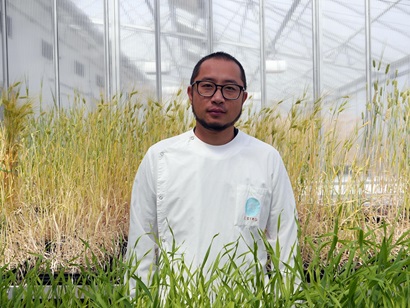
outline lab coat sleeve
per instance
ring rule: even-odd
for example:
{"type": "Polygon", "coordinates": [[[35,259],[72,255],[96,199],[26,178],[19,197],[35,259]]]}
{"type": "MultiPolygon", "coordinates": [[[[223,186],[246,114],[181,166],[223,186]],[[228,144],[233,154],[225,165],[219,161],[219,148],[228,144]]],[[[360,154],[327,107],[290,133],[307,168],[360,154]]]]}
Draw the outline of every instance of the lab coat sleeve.
{"type": "Polygon", "coordinates": [[[287,273],[285,264],[294,267],[295,257],[297,253],[298,245],[298,235],[297,214],[294,196],[290,180],[282,160],[278,153],[278,157],[275,161],[272,177],[273,183],[273,192],[271,202],[270,215],[268,221],[266,232],[267,240],[275,252],[275,255],[280,257],[279,269],[286,281],[287,273]]]}
{"type": "MultiPolygon", "coordinates": [[[[156,186],[152,159],[148,152],[140,164],[133,184],[130,208],[130,220],[127,250],[127,259],[131,266],[131,271],[136,273],[143,283],[148,284],[150,272],[155,270],[156,260],[157,217],[156,210],[156,186]]],[[[135,294],[136,280],[131,277],[129,280],[131,295],[135,294]]]]}

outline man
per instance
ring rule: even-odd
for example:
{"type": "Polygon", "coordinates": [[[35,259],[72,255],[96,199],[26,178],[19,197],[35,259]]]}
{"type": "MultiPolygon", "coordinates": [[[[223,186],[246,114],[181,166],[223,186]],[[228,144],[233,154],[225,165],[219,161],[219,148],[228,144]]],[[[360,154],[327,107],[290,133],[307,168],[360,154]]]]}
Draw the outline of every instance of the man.
{"type": "MultiPolygon", "coordinates": [[[[128,258],[134,257],[139,263],[137,273],[146,283],[149,273],[156,261],[156,249],[159,240],[161,249],[168,251],[173,250],[173,240],[179,248],[177,252],[183,255],[186,264],[192,264],[194,268],[200,266],[210,246],[211,251],[207,262],[212,262],[221,251],[226,244],[238,241],[238,255],[250,250],[256,240],[258,245],[257,254],[259,260],[263,265],[267,263],[267,253],[261,237],[264,231],[269,242],[275,248],[279,242],[281,260],[285,263],[291,264],[297,242],[297,231],[295,203],[292,189],[286,170],[278,153],[273,147],[238,130],[234,125],[241,115],[242,107],[247,98],[245,73],[241,64],[232,56],[223,52],[216,52],[201,59],[194,68],[187,91],[196,120],[196,125],[194,129],[178,136],[161,141],[149,149],[139,167],[133,186],[130,213],[130,225],[128,241],[128,258]]],[[[135,286],[135,282],[131,280],[131,288],[135,286]]]]}

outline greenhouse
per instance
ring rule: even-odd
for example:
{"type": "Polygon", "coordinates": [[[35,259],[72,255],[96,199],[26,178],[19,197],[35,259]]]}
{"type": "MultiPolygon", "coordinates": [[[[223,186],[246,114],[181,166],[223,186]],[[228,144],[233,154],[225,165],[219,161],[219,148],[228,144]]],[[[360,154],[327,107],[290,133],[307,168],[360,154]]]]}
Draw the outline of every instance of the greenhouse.
{"type": "MultiPolygon", "coordinates": [[[[0,81],[2,94],[0,104],[0,287],[0,306],[70,306],[205,307],[226,305],[230,307],[389,307],[410,305],[410,5],[408,0],[137,0],[0,0],[0,81]],[[196,125],[187,91],[194,65],[204,56],[217,51],[229,53],[242,63],[246,74],[248,96],[236,126],[242,131],[273,146],[280,154],[289,176],[296,202],[300,254],[290,272],[302,282],[293,284],[278,274],[270,274],[268,286],[257,274],[262,274],[256,264],[256,273],[242,272],[235,258],[229,266],[214,264],[212,271],[204,273],[186,265],[177,250],[170,254],[156,248],[159,270],[150,284],[138,283],[136,298],[128,297],[127,274],[132,266],[124,258],[128,236],[131,191],[137,169],[149,147],[161,140],[189,131],[196,125]]],[[[274,247],[267,245],[265,249],[275,269],[274,247]]]]}
{"type": "Polygon", "coordinates": [[[377,79],[398,76],[402,86],[409,82],[409,66],[410,26],[408,18],[410,8],[407,1],[224,1],[108,1],[64,1],[36,0],[28,2],[4,0],[2,10],[3,22],[8,34],[2,37],[2,84],[6,87],[16,81],[23,81],[33,95],[42,95],[44,104],[70,105],[69,98],[74,89],[88,98],[110,97],[119,92],[127,93],[135,89],[144,89],[159,98],[166,97],[186,86],[192,67],[200,57],[212,51],[222,50],[233,54],[243,63],[249,79],[249,91],[256,106],[269,106],[280,100],[291,100],[305,93],[314,100],[323,95],[335,98],[348,96],[354,105],[352,113],[359,114],[364,111],[365,102],[372,94],[366,92],[366,86],[377,79]],[[373,67],[372,61],[391,66],[388,76],[373,67]]]}

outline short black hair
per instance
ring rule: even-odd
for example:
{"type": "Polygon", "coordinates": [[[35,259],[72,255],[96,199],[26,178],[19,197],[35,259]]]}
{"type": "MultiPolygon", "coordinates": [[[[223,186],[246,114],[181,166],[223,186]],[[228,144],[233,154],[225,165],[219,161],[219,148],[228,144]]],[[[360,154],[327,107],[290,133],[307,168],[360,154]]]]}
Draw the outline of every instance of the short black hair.
{"type": "Polygon", "coordinates": [[[231,55],[227,53],[222,51],[218,51],[210,54],[200,59],[195,66],[192,73],[190,81],[190,84],[193,84],[195,80],[199,73],[200,68],[203,62],[210,59],[220,59],[228,61],[232,61],[236,63],[239,66],[241,75],[241,79],[244,85],[243,84],[245,91],[247,87],[246,77],[244,69],[242,65],[236,58],[231,55]]]}

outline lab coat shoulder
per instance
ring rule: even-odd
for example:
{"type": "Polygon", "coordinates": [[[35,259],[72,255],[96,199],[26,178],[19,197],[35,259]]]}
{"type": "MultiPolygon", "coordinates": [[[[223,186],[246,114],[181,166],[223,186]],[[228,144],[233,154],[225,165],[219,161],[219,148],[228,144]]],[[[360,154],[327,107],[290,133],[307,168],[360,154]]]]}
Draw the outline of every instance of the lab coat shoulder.
{"type": "Polygon", "coordinates": [[[191,130],[182,134],[165,139],[158,142],[151,146],[148,151],[146,155],[151,156],[155,156],[160,155],[162,151],[163,152],[171,150],[172,148],[176,148],[182,146],[187,143],[190,138],[194,135],[192,130],[191,130]]]}
{"type": "Polygon", "coordinates": [[[145,177],[146,183],[150,183],[153,185],[152,190],[154,190],[156,183],[155,184],[156,178],[158,161],[162,155],[166,152],[172,151],[172,149],[181,147],[194,135],[192,130],[182,134],[165,139],[162,140],[156,143],[149,148],[140,164],[136,177],[136,181],[139,176],[144,174],[148,177],[145,177]]]}
{"type": "Polygon", "coordinates": [[[252,136],[242,133],[247,140],[246,143],[246,148],[250,151],[260,159],[264,159],[265,158],[269,160],[273,165],[274,169],[284,167],[282,158],[280,154],[276,148],[271,145],[252,136]]]}

